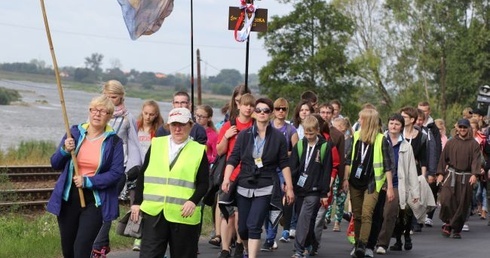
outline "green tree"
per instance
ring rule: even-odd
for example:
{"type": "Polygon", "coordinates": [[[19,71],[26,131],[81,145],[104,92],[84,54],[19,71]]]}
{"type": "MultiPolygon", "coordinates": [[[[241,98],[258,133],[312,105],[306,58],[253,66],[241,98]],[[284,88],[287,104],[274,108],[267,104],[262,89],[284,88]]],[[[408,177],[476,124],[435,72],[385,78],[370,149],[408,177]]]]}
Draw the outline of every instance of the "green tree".
{"type": "Polygon", "coordinates": [[[101,67],[102,65],[102,61],[104,57],[102,54],[97,53],[93,53],[90,57],[86,57],[85,60],[85,64],[86,68],[88,68],[97,73],[101,73],[102,71],[101,67]]]}
{"type": "Polygon", "coordinates": [[[312,90],[317,93],[321,101],[337,99],[344,103],[345,111],[352,108],[349,98],[354,92],[354,82],[352,75],[356,68],[349,63],[345,53],[345,48],[353,30],[352,22],[338,11],[331,5],[319,0],[307,0],[294,2],[294,11],[282,17],[274,16],[269,23],[267,33],[259,33],[259,38],[265,39],[265,47],[271,59],[259,72],[261,94],[266,94],[271,98],[284,97],[295,103],[303,91],[312,90]]]}

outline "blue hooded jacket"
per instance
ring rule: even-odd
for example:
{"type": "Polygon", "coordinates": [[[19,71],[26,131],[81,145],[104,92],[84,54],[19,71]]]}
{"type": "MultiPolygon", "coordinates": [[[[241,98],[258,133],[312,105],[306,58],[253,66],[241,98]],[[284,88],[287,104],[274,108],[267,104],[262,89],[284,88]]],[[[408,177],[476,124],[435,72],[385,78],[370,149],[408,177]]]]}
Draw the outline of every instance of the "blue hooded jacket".
{"type": "MultiPolygon", "coordinates": [[[[124,174],[124,161],[123,142],[117,136],[110,126],[106,126],[102,147],[100,162],[94,176],[84,178],[84,188],[92,190],[97,207],[101,207],[103,221],[111,221],[115,219],[119,216],[119,207],[117,187],[117,183],[124,174]]],[[[63,149],[66,133],[60,143],[57,149],[51,158],[51,165],[54,170],[63,170],[57,181],[47,206],[47,211],[55,215],[59,216],[61,209],[63,200],[67,200],[72,186],[72,178],[74,174],[73,163],[70,154],[63,149]]],[[[72,126],[70,130],[76,145],[75,153],[78,154],[81,144],[85,139],[88,126],[87,122],[83,124],[72,126]]]]}

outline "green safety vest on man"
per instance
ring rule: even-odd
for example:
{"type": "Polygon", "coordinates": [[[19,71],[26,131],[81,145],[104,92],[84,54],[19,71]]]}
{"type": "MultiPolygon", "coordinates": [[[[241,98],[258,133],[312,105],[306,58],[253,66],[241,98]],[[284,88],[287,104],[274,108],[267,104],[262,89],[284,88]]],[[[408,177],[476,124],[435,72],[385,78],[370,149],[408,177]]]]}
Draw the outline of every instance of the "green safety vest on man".
{"type": "MultiPolygon", "coordinates": [[[[382,143],[383,139],[383,134],[377,134],[373,150],[373,165],[375,180],[376,188],[376,192],[380,192],[380,191],[384,184],[386,179],[386,176],[384,172],[383,161],[382,143]]],[[[359,130],[354,133],[353,142],[353,148],[355,148],[355,145],[358,140],[360,135],[360,134],[359,130]]],[[[353,161],[355,157],[355,151],[352,151],[351,161],[352,160],[353,161]]]]}
{"type": "Polygon", "coordinates": [[[144,175],[144,180],[143,201],[139,209],[150,215],[156,216],[163,211],[166,220],[170,222],[192,225],[196,225],[200,223],[201,213],[201,205],[196,205],[195,211],[192,216],[186,218],[182,217],[181,212],[182,206],[194,194],[196,177],[202,158],[205,146],[191,140],[183,148],[177,158],[171,170],[170,169],[169,153],[168,149],[170,136],[156,137],[152,139],[151,148],[151,154],[149,159],[149,163],[144,175]]]}

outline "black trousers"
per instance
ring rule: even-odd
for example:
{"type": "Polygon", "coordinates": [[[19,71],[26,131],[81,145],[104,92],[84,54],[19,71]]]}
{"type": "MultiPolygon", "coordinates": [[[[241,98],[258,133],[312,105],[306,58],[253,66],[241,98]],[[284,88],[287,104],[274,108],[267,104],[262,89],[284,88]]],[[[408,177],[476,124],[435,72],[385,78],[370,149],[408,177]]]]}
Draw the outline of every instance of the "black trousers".
{"type": "Polygon", "coordinates": [[[96,207],[90,192],[84,190],[86,205],[85,209],[80,207],[80,202],[77,188],[72,185],[72,190],[68,201],[63,201],[60,214],[57,218],[60,232],[62,251],[64,258],[85,258],[90,257],[92,250],[92,246],[102,224],[102,216],[101,209],[96,207]]]}
{"type": "Polygon", "coordinates": [[[139,258],[163,258],[167,249],[167,244],[170,248],[170,257],[187,258],[196,258],[198,250],[197,251],[199,236],[199,225],[189,225],[170,222],[166,220],[163,212],[156,216],[153,216],[143,213],[142,228],[142,238],[139,258]]]}

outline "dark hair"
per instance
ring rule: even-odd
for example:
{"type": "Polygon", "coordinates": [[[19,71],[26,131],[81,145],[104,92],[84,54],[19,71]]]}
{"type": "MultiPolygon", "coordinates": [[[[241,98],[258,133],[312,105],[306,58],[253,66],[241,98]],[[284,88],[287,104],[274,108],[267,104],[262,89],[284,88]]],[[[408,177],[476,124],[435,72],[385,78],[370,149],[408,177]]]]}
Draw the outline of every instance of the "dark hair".
{"type": "Polygon", "coordinates": [[[315,116],[313,117],[317,118],[319,126],[319,130],[320,134],[321,134],[325,133],[330,135],[330,131],[329,124],[325,122],[325,121],[319,114],[315,113],[310,115],[315,116]]]}
{"type": "Polygon", "coordinates": [[[403,107],[400,111],[401,114],[402,112],[407,114],[410,118],[412,118],[416,121],[418,117],[418,112],[416,108],[409,106],[405,106],[407,107],[403,107]]]}
{"type": "Polygon", "coordinates": [[[394,120],[395,120],[401,123],[402,128],[406,127],[405,126],[405,122],[403,116],[399,113],[395,113],[393,114],[389,117],[388,122],[394,120]]]}
{"type": "Polygon", "coordinates": [[[242,84],[235,87],[229,103],[229,110],[228,108],[229,114],[229,120],[231,120],[235,119],[238,115],[238,108],[235,101],[235,97],[239,95],[241,95],[241,96],[247,93],[251,93],[250,89],[243,84],[242,84]]]}
{"type": "Polygon", "coordinates": [[[308,91],[304,91],[301,95],[301,100],[307,101],[311,104],[313,104],[317,103],[317,98],[318,100],[317,94],[310,90],[306,90],[308,91]]]}
{"type": "Polygon", "coordinates": [[[267,98],[260,98],[255,101],[255,106],[257,106],[257,104],[262,103],[266,104],[272,112],[273,108],[273,103],[271,99],[267,98]]]}
{"type": "Polygon", "coordinates": [[[301,120],[299,116],[300,111],[302,106],[305,105],[307,105],[309,109],[311,114],[313,114],[315,113],[314,109],[310,103],[311,102],[305,101],[301,101],[295,108],[292,119],[293,120],[293,124],[297,129],[300,124],[301,124],[301,120]]]}
{"type": "Polygon", "coordinates": [[[190,101],[190,97],[188,93],[184,91],[179,91],[175,93],[174,93],[173,97],[178,96],[183,96],[187,97],[187,101],[190,101]]]}

